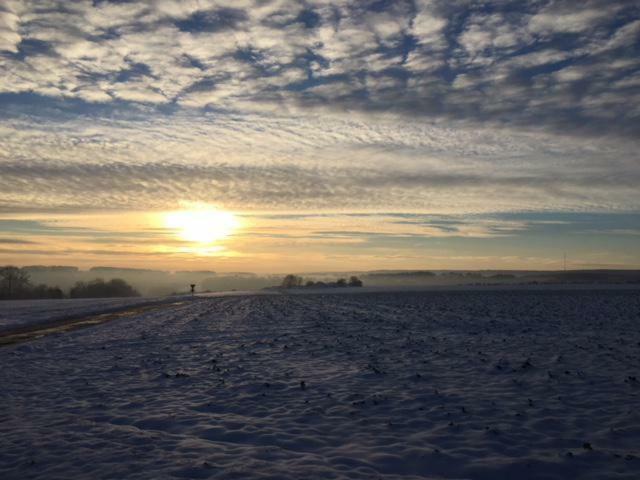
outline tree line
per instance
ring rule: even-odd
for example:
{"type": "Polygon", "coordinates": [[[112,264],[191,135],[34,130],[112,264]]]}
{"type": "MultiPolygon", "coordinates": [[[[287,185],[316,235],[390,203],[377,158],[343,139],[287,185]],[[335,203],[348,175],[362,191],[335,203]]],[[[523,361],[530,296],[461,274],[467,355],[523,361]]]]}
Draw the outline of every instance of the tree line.
{"type": "Polygon", "coordinates": [[[320,288],[343,287],[363,287],[363,282],[356,276],[351,276],[348,281],[344,278],[340,278],[333,282],[326,282],[309,280],[305,282],[303,277],[291,274],[285,276],[281,284],[281,288],[287,289],[294,288],[320,288]]]}
{"type": "Polygon", "coordinates": [[[78,281],[71,287],[67,293],[57,286],[49,286],[45,284],[32,285],[29,272],[14,266],[0,267],[0,300],[21,299],[51,299],[74,298],[93,298],[126,297],[140,296],[139,292],[125,281],[117,278],[106,281],[100,278],[88,282],[78,281]]]}

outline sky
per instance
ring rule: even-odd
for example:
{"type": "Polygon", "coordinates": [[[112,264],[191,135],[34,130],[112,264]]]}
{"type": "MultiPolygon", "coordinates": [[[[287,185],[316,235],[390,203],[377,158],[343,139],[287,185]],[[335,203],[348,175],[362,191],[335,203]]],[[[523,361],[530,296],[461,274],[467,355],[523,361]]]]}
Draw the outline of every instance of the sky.
{"type": "Polygon", "coordinates": [[[53,1],[0,1],[0,264],[97,266],[267,272],[396,269],[562,269],[565,253],[568,268],[640,268],[640,7],[636,1],[465,0],[325,1],[245,0],[53,1]]]}

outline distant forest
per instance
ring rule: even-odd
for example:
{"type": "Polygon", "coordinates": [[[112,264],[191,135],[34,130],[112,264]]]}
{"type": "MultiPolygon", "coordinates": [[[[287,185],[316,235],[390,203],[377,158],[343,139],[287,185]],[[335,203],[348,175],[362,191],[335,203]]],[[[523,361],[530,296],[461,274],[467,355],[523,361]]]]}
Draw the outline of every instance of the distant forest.
{"type": "Polygon", "coordinates": [[[257,290],[279,283],[282,279],[282,275],[269,275],[261,276],[246,272],[235,272],[220,274],[210,270],[189,270],[172,272],[159,270],[130,268],[99,267],[93,267],[87,270],[81,270],[76,267],[68,266],[48,266],[36,265],[23,267],[20,269],[28,273],[33,284],[56,285],[66,293],[79,282],[89,283],[99,278],[106,279],[122,279],[134,288],[143,296],[161,296],[189,292],[189,284],[196,284],[196,291],[257,290]]]}
{"type": "Polygon", "coordinates": [[[159,296],[189,292],[189,284],[195,284],[197,292],[207,292],[241,290],[257,290],[274,287],[287,288],[356,286],[360,282],[368,287],[403,286],[413,287],[430,286],[486,285],[586,284],[640,284],[640,270],[592,270],[536,271],[494,270],[472,271],[384,270],[364,272],[307,272],[303,276],[291,274],[284,278],[281,274],[259,275],[248,272],[231,272],[219,273],[210,270],[168,271],[129,268],[99,267],[83,270],[70,266],[35,266],[15,267],[0,267],[0,299],[111,297],[115,296],[159,296]]]}
{"type": "Polygon", "coordinates": [[[283,280],[280,287],[285,289],[298,288],[331,288],[354,287],[362,287],[364,282],[356,276],[351,276],[348,281],[344,278],[340,278],[335,281],[321,281],[307,280],[305,281],[303,277],[292,274],[288,274],[283,280]]]}
{"type": "Polygon", "coordinates": [[[66,292],[58,286],[50,286],[43,283],[34,285],[27,270],[12,266],[0,267],[0,300],[19,299],[51,299],[74,298],[96,298],[119,297],[131,297],[140,296],[140,293],[123,279],[116,278],[106,281],[98,278],[88,282],[78,281],[66,292]]]}

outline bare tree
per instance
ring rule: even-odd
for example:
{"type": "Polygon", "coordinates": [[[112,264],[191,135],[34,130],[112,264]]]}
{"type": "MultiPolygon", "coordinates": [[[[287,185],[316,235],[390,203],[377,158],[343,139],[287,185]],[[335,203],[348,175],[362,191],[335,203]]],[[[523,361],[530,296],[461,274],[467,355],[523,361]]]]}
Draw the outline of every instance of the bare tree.
{"type": "Polygon", "coordinates": [[[97,298],[120,297],[133,297],[140,296],[139,292],[125,281],[117,278],[106,282],[102,279],[96,279],[86,283],[81,281],[77,282],[70,290],[69,295],[72,298],[97,298]]]}
{"type": "Polygon", "coordinates": [[[9,299],[14,298],[21,298],[27,295],[31,286],[29,274],[18,267],[12,266],[7,266],[0,268],[0,298],[5,298],[9,299]]]}
{"type": "Polygon", "coordinates": [[[298,287],[302,286],[303,282],[303,278],[292,274],[287,274],[289,275],[286,275],[282,282],[281,287],[286,289],[291,288],[298,287]]]}

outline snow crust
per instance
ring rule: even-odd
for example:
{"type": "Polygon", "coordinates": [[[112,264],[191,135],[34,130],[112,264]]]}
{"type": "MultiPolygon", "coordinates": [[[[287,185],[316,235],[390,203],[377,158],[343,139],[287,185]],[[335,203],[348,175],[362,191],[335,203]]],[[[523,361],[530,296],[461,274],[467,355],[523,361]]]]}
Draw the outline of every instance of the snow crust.
{"type": "Polygon", "coordinates": [[[303,295],[209,297],[80,330],[0,349],[0,479],[203,478],[246,479],[640,479],[640,297],[637,291],[449,291],[303,295]]]}
{"type": "Polygon", "coordinates": [[[42,324],[54,321],[119,310],[129,307],[141,305],[174,301],[178,297],[160,297],[156,298],[136,297],[126,298],[100,298],[73,299],[13,300],[0,302],[0,333],[17,328],[42,324]]]}

